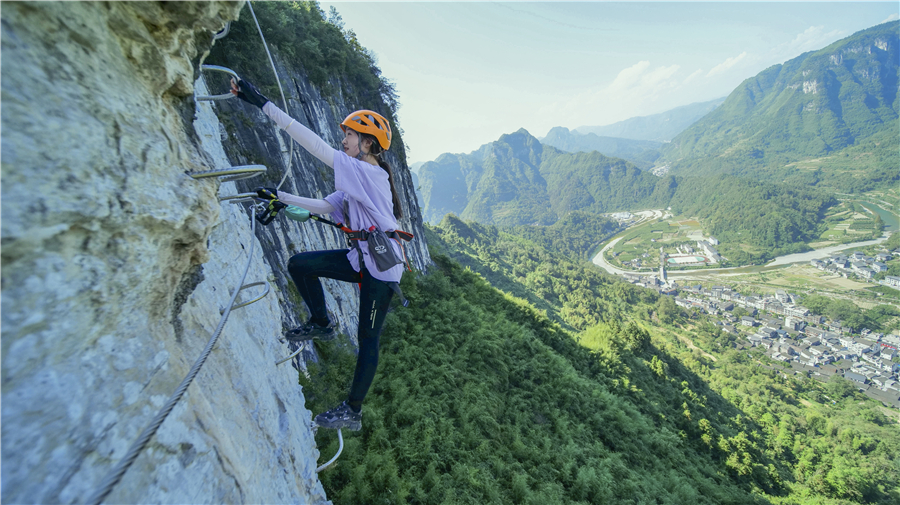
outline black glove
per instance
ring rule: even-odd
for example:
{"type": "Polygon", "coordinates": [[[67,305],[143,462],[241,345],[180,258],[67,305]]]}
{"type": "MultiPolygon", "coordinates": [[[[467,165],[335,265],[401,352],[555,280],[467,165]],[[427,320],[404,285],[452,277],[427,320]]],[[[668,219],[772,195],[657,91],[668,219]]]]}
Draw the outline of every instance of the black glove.
{"type": "Polygon", "coordinates": [[[277,199],[277,189],[269,187],[259,187],[255,189],[255,191],[260,199],[269,200],[277,199]]]}
{"type": "Polygon", "coordinates": [[[240,79],[237,83],[238,88],[237,97],[243,100],[262,109],[269,100],[265,96],[261,94],[255,86],[245,79],[240,79]]]}

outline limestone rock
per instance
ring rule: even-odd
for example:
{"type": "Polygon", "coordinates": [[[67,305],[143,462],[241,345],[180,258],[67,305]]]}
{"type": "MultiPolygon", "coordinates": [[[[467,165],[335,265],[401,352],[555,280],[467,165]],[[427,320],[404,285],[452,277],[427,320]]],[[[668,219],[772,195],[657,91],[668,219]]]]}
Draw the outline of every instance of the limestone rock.
{"type": "MultiPolygon", "coordinates": [[[[83,503],[175,389],[206,344],[249,259],[248,283],[273,278],[243,207],[217,201],[217,194],[236,191],[234,184],[192,179],[186,173],[227,166],[218,137],[219,126],[207,105],[194,109],[192,98],[197,63],[212,40],[212,34],[238,15],[242,3],[23,2],[4,4],[2,11],[2,393],[2,501],[13,503],[83,503]],[[203,137],[210,128],[215,139],[203,137]]],[[[295,370],[273,364],[287,349],[278,340],[285,315],[276,295],[234,311],[204,367],[151,442],[107,499],[107,503],[328,503],[315,472],[317,452],[295,370]]],[[[261,288],[250,288],[240,298],[249,298],[261,288]]]]}

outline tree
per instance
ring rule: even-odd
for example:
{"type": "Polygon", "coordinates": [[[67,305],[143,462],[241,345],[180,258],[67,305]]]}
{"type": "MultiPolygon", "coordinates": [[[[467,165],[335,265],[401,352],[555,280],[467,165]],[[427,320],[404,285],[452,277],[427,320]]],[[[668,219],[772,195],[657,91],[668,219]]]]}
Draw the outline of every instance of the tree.
{"type": "Polygon", "coordinates": [[[678,315],[678,309],[674,301],[673,297],[667,296],[660,296],[660,297],[657,303],[657,314],[661,323],[666,324],[671,324],[678,315]]]}
{"type": "Polygon", "coordinates": [[[856,388],[852,382],[838,375],[833,375],[828,381],[825,387],[830,397],[835,400],[843,398],[852,395],[856,388]]]}

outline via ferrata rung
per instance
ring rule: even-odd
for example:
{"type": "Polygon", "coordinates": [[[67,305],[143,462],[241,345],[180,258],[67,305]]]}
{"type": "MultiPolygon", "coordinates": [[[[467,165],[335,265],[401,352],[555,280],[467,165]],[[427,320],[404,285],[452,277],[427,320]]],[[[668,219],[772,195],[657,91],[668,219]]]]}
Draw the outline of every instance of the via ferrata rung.
{"type": "Polygon", "coordinates": [[[253,192],[251,193],[243,193],[221,197],[217,200],[221,201],[219,202],[228,201],[233,204],[249,202],[254,202],[257,198],[257,193],[253,192]]]}
{"type": "Polygon", "coordinates": [[[297,350],[288,356],[276,362],[274,366],[277,366],[292,359],[305,349],[306,342],[301,342],[297,350]]]}
{"type": "Polygon", "coordinates": [[[265,173],[268,169],[263,165],[243,165],[222,169],[216,169],[198,172],[188,173],[192,178],[197,179],[212,177],[219,177],[220,182],[227,182],[250,178],[265,173]]]}
{"type": "MultiPolygon", "coordinates": [[[[266,281],[262,281],[244,285],[239,288],[239,292],[240,291],[246,288],[258,286],[265,285],[265,288],[262,294],[251,300],[237,304],[232,306],[232,310],[247,306],[248,305],[260,300],[266,296],[270,291],[270,284],[266,281]]],[[[225,310],[223,307],[220,311],[220,315],[224,314],[225,310]]]]}
{"type": "Polygon", "coordinates": [[[337,452],[329,461],[322,465],[317,468],[316,471],[318,473],[322,471],[332,464],[339,456],[341,454],[344,445],[343,440],[341,429],[339,428],[338,430],[339,448],[337,452]]]}
{"type": "Polygon", "coordinates": [[[219,40],[227,36],[230,30],[230,27],[231,21],[227,22],[224,28],[218,32],[217,31],[214,35],[214,40],[219,40]]]}
{"type": "MultiPolygon", "coordinates": [[[[216,71],[229,74],[237,81],[241,80],[236,72],[228,68],[216,65],[207,65],[205,64],[200,66],[201,71],[207,70],[210,71],[216,71]]],[[[195,96],[196,101],[208,101],[223,100],[233,98],[236,96],[229,91],[228,93],[213,95],[195,96]]]]}

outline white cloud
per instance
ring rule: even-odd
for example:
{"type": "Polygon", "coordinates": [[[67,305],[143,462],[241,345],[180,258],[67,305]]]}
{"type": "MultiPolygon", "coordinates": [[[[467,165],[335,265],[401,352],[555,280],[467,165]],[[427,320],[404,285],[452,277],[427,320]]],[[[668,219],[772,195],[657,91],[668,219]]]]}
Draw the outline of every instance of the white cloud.
{"type": "Polygon", "coordinates": [[[649,61],[641,61],[631,67],[622,70],[613,81],[605,90],[609,93],[627,93],[634,94],[636,91],[641,93],[653,90],[661,86],[666,87],[666,83],[679,68],[679,65],[673,65],[666,67],[658,67],[648,71],[650,67],[649,61]]]}
{"type": "Polygon", "coordinates": [[[703,73],[703,69],[698,69],[687,77],[688,78],[685,78],[682,84],[687,84],[693,81],[703,73]]]}
{"type": "Polygon", "coordinates": [[[896,13],[893,13],[887,18],[879,23],[880,24],[887,23],[885,22],[895,21],[899,19],[900,19],[900,14],[896,13]]]}
{"type": "Polygon", "coordinates": [[[805,52],[818,50],[847,35],[844,31],[838,30],[834,30],[826,32],[824,26],[811,26],[805,30],[789,42],[783,43],[773,48],[768,59],[773,63],[781,63],[796,57],[805,52]]]}
{"type": "Polygon", "coordinates": [[[820,49],[832,41],[841,37],[842,33],[840,30],[833,30],[825,33],[824,26],[811,26],[802,33],[797,35],[793,41],[788,46],[795,49],[800,53],[812,50],[820,49]]]}
{"type": "Polygon", "coordinates": [[[637,115],[654,112],[673,90],[679,89],[683,81],[676,76],[681,66],[677,65],[653,67],[649,61],[641,61],[620,71],[614,79],[606,86],[589,87],[580,93],[547,101],[539,110],[536,116],[554,122],[534,127],[542,136],[549,127],[564,124],[569,127],[607,124],[637,115]],[[549,118],[563,118],[553,120],[549,118]]]}
{"type": "Polygon", "coordinates": [[[741,54],[735,57],[728,57],[725,61],[714,67],[707,73],[706,77],[710,77],[724,72],[728,70],[733,67],[741,61],[747,57],[747,52],[742,52],[741,54]]]}

